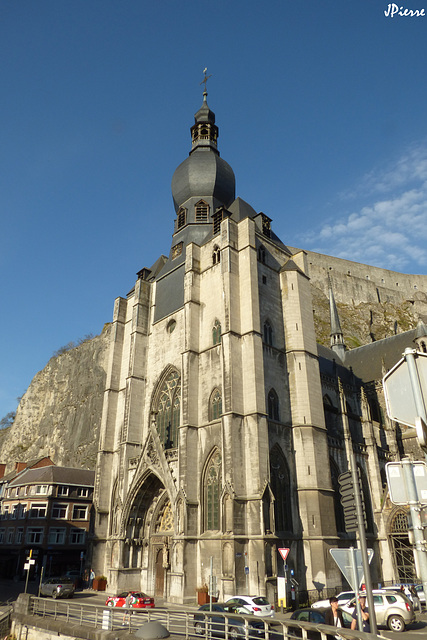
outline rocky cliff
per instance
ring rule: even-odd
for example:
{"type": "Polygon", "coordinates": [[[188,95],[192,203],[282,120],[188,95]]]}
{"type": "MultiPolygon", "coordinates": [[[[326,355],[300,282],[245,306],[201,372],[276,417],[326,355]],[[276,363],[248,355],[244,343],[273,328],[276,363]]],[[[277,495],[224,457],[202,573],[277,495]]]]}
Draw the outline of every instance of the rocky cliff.
{"type": "Polygon", "coordinates": [[[43,456],[49,456],[58,465],[94,469],[95,467],[101,419],[111,325],[106,325],[100,335],[58,356],[51,358],[43,370],[37,373],[20,402],[13,425],[0,432],[0,463],[7,463],[6,472],[12,470],[16,461],[27,461],[43,456]]]}

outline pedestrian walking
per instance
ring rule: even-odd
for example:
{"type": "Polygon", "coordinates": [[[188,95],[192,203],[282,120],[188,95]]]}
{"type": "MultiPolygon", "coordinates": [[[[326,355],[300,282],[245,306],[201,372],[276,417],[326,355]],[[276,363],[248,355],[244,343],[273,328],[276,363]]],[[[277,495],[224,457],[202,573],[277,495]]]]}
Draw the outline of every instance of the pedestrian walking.
{"type": "Polygon", "coordinates": [[[129,591],[127,596],[126,597],[124,605],[125,611],[123,618],[123,622],[122,625],[126,625],[126,618],[128,615],[129,622],[130,624],[130,617],[131,613],[130,610],[133,603],[134,599],[132,592],[129,591]]]}

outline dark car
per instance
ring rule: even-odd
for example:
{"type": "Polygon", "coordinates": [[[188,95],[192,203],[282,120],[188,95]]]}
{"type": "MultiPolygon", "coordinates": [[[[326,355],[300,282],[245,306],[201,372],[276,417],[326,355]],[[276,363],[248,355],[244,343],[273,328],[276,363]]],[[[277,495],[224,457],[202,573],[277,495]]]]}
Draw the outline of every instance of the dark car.
{"type": "Polygon", "coordinates": [[[73,580],[69,578],[65,577],[53,577],[44,581],[41,586],[40,591],[40,596],[49,596],[53,598],[72,598],[74,594],[75,589],[73,580]]]}
{"type": "MultiPolygon", "coordinates": [[[[210,604],[206,604],[200,607],[194,617],[194,630],[197,635],[205,635],[206,631],[214,636],[221,637],[225,637],[226,624],[228,628],[228,637],[235,639],[245,637],[245,619],[226,616],[223,614],[237,613],[235,606],[217,602],[212,604],[212,613],[217,615],[206,616],[211,610],[210,604]]],[[[251,638],[264,638],[265,634],[264,628],[264,623],[258,619],[248,620],[248,636],[251,638]]],[[[251,611],[243,612],[241,606],[238,613],[251,615],[251,611]]]]}
{"type": "MultiPolygon", "coordinates": [[[[314,624],[325,624],[325,613],[326,609],[312,608],[303,608],[293,612],[290,619],[300,622],[308,622],[314,624]]],[[[352,620],[352,616],[344,610],[340,609],[343,617],[345,627],[350,628],[352,620]]],[[[320,640],[321,636],[320,631],[308,630],[307,633],[308,640],[320,640]]],[[[300,638],[302,637],[302,633],[301,629],[289,627],[289,635],[300,638]]],[[[334,638],[335,634],[327,637],[330,638],[334,638]]]]}

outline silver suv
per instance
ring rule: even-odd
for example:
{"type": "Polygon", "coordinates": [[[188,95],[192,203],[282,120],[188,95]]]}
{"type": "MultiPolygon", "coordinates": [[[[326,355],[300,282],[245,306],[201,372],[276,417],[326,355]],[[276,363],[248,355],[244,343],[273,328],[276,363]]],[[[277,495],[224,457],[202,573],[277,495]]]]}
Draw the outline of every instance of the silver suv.
{"type": "Polygon", "coordinates": [[[50,578],[44,581],[41,586],[40,591],[40,596],[50,596],[55,599],[56,598],[72,598],[74,595],[74,584],[73,580],[67,577],[63,577],[59,578],[50,578]]]}
{"type": "MultiPolygon", "coordinates": [[[[397,592],[392,592],[384,590],[373,590],[373,596],[376,618],[378,626],[385,626],[394,631],[404,631],[407,626],[416,620],[412,603],[404,594],[397,592]]],[[[342,609],[352,614],[356,605],[356,599],[354,598],[346,605],[341,605],[342,609]]],[[[359,595],[365,596],[363,592],[359,595]]]]}

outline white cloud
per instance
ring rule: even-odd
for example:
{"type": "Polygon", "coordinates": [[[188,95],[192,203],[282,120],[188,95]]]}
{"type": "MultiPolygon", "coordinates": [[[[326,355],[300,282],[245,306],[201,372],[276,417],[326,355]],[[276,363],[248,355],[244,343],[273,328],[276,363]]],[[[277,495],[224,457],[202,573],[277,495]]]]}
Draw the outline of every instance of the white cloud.
{"type": "Polygon", "coordinates": [[[301,239],[300,245],[315,251],[393,270],[416,273],[422,271],[427,263],[427,145],[412,148],[385,170],[369,172],[351,192],[340,194],[340,200],[357,201],[352,211],[344,215],[338,210],[322,225],[312,230],[301,239]]]}

